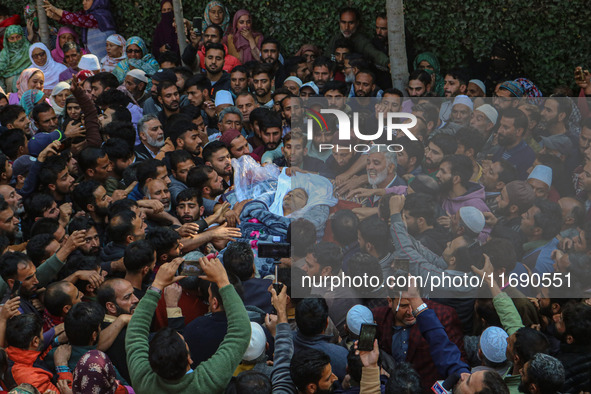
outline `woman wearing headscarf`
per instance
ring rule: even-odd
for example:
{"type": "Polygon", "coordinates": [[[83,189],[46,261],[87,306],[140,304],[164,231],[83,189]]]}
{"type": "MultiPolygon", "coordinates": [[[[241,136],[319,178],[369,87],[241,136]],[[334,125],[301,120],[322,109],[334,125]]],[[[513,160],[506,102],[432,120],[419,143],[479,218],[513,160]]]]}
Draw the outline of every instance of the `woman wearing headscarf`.
{"type": "Polygon", "coordinates": [[[34,106],[40,102],[44,99],[45,95],[42,91],[36,89],[32,89],[26,91],[21,98],[20,104],[24,111],[27,116],[30,116],[33,110],[34,106]]]}
{"type": "Polygon", "coordinates": [[[261,54],[261,45],[263,40],[263,36],[261,33],[252,31],[252,17],[248,10],[241,9],[234,15],[231,33],[224,37],[224,44],[227,45],[229,54],[239,59],[242,64],[254,60],[259,61],[261,54]]]}
{"type": "MultiPolygon", "coordinates": [[[[51,50],[51,55],[56,62],[64,64],[64,55],[63,46],[68,42],[74,42],[80,45],[79,38],[75,31],[71,27],[64,26],[59,29],[56,40],[56,44],[55,49],[51,50]]],[[[86,54],[87,50],[81,49],[81,54],[86,54]]]]}
{"type": "Polygon", "coordinates": [[[109,0],[83,0],[83,12],[75,12],[65,11],[54,6],[47,2],[43,6],[48,16],[62,24],[74,25],[82,28],[82,37],[83,41],[90,53],[95,54],[99,59],[106,56],[105,42],[108,36],[115,33],[115,23],[110,11],[109,0]]]}
{"type": "Polygon", "coordinates": [[[126,45],[126,41],[124,37],[118,34],[113,34],[107,38],[106,43],[106,49],[107,55],[101,59],[101,71],[106,72],[111,72],[114,70],[118,63],[126,59],[125,49],[126,45]]]}
{"type": "Polygon", "coordinates": [[[178,39],[175,27],[173,25],[174,17],[172,4],[170,0],[161,0],[161,18],[154,32],[152,43],[152,53],[155,58],[159,58],[160,54],[166,51],[171,51],[177,53],[180,57],[180,53],[178,43],[178,39]]]}
{"type": "Polygon", "coordinates": [[[116,371],[110,359],[106,354],[99,350],[90,350],[81,357],[77,364],[73,374],[72,391],[77,394],[120,394],[135,393],[131,387],[121,385],[116,378],[116,371]]]}
{"type": "Polygon", "coordinates": [[[118,63],[112,72],[118,79],[122,83],[128,71],[132,69],[140,69],[149,75],[154,74],[159,69],[159,65],[155,58],[149,53],[146,45],[142,38],[135,36],[128,38],[126,45],[126,50],[127,58],[118,63]]]}
{"type": "Polygon", "coordinates": [[[0,86],[5,87],[7,93],[15,91],[15,83],[18,76],[21,72],[31,64],[28,54],[28,50],[30,45],[24,34],[23,28],[18,25],[11,25],[5,30],[4,39],[4,48],[0,53],[0,82],[0,86]]]}
{"type": "Polygon", "coordinates": [[[65,113],[66,99],[71,95],[70,86],[67,82],[59,82],[54,88],[50,96],[49,101],[57,116],[61,119],[65,113]]]}
{"type": "Polygon", "coordinates": [[[430,74],[432,80],[431,87],[431,91],[435,92],[438,96],[443,97],[444,93],[444,80],[440,73],[441,71],[439,62],[437,58],[433,53],[429,52],[423,52],[414,59],[413,66],[415,70],[420,69],[425,71],[430,74]]]}
{"type": "Polygon", "coordinates": [[[28,68],[23,70],[17,80],[16,85],[17,93],[9,93],[9,104],[14,104],[19,105],[21,98],[26,91],[32,89],[43,90],[45,77],[43,72],[36,68],[28,68]]]}
{"type": "Polygon", "coordinates": [[[52,90],[59,81],[59,75],[68,68],[65,65],[58,63],[51,57],[49,49],[42,43],[35,43],[29,47],[29,57],[33,66],[44,72],[45,80],[44,89],[52,90]]]}
{"type": "Polygon", "coordinates": [[[202,25],[202,32],[204,32],[207,27],[213,24],[220,26],[225,33],[229,27],[230,17],[228,10],[222,2],[215,0],[209,2],[206,7],[204,13],[204,17],[202,25]]]}

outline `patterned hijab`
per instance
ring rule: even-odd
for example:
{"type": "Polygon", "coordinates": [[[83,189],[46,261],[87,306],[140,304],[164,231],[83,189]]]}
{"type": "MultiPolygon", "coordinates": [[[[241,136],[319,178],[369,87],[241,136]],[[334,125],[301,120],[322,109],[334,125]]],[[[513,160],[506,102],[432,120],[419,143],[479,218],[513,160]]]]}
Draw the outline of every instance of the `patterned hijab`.
{"type": "Polygon", "coordinates": [[[78,362],[74,371],[72,389],[74,393],[81,394],[112,394],[116,392],[119,383],[116,379],[115,369],[111,361],[107,355],[101,351],[97,350],[91,350],[82,356],[78,362]]]}
{"type": "Polygon", "coordinates": [[[25,91],[29,90],[28,87],[28,83],[31,77],[36,73],[40,73],[44,75],[43,71],[42,71],[37,68],[28,68],[22,71],[16,83],[18,97],[21,98],[25,92],[25,91]]]}
{"type": "Polygon", "coordinates": [[[26,115],[28,116],[32,113],[34,106],[42,100],[44,96],[44,94],[42,91],[35,89],[25,91],[21,98],[20,104],[23,108],[26,115]]]}
{"type": "Polygon", "coordinates": [[[23,29],[20,25],[11,25],[6,28],[4,35],[4,48],[0,53],[0,75],[7,77],[16,75],[26,68],[31,63],[28,55],[28,51],[30,44],[27,39],[23,29]],[[23,37],[18,42],[9,42],[8,39],[12,34],[19,34],[23,37]]]}
{"type": "Polygon", "coordinates": [[[206,7],[204,12],[204,16],[202,24],[202,32],[204,32],[207,27],[213,24],[211,21],[209,14],[210,10],[215,7],[218,6],[222,8],[224,12],[224,17],[222,22],[220,26],[225,33],[228,28],[230,21],[230,16],[228,10],[222,2],[215,0],[209,2],[206,7]]]}

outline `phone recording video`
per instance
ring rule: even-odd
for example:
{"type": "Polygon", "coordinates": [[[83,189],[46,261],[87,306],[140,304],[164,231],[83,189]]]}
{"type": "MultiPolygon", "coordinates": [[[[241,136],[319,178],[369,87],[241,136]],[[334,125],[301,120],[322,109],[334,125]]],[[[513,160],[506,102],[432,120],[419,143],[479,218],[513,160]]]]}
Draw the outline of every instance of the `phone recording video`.
{"type": "Polygon", "coordinates": [[[358,350],[363,351],[372,351],[375,338],[376,338],[377,329],[377,325],[372,323],[365,323],[361,325],[361,326],[358,344],[358,350]]]}

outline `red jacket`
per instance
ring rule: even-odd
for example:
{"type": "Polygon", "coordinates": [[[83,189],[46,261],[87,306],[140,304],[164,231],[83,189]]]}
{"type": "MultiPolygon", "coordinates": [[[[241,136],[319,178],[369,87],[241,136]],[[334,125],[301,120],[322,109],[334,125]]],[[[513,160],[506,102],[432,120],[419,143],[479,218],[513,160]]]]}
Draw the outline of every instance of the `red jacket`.
{"type": "MultiPolygon", "coordinates": [[[[53,375],[50,371],[39,367],[41,360],[41,351],[26,350],[10,346],[5,349],[8,356],[14,363],[11,369],[12,376],[17,385],[24,383],[28,383],[34,386],[42,393],[48,390],[52,390],[58,393],[61,391],[52,383],[53,375]]],[[[71,372],[66,373],[58,373],[59,379],[65,379],[73,382],[73,376],[71,372]]]]}
{"type": "Polygon", "coordinates": [[[9,17],[1,22],[0,23],[0,50],[4,49],[3,48],[3,43],[4,31],[8,26],[13,25],[19,25],[21,24],[21,20],[20,15],[16,14],[14,15],[9,17]]]}
{"type": "MultiPolygon", "coordinates": [[[[436,380],[447,378],[444,376],[440,376],[432,360],[427,341],[422,337],[418,325],[414,324],[410,330],[409,335],[409,341],[406,361],[410,363],[420,376],[422,386],[426,388],[430,388],[436,380]]],[[[466,361],[466,356],[464,352],[463,333],[461,322],[456,312],[453,308],[435,302],[430,300],[424,299],[424,301],[430,309],[433,309],[446,331],[450,340],[459,347],[462,356],[462,360],[466,361]]],[[[378,326],[377,336],[380,348],[391,355],[393,328],[394,324],[394,314],[391,307],[386,306],[373,309],[374,318],[378,326]]]]}
{"type": "MultiPolygon", "coordinates": [[[[223,70],[229,73],[235,67],[241,64],[240,60],[233,56],[228,54],[228,48],[224,43],[224,47],[226,55],[224,61],[223,70]]],[[[200,68],[205,69],[204,61],[205,57],[205,46],[202,46],[198,53],[200,61],[200,68]]]]}

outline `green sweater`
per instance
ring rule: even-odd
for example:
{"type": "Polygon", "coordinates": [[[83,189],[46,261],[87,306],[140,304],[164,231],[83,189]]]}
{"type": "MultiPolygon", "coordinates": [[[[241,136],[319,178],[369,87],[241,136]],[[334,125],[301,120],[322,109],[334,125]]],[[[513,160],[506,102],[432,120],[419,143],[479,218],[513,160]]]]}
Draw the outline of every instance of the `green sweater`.
{"type": "Polygon", "coordinates": [[[201,364],[191,373],[187,374],[177,381],[168,381],[158,376],[151,368],[148,358],[149,342],[148,338],[151,321],[160,297],[156,291],[148,290],[138,305],[128,326],[125,343],[130,376],[135,392],[139,394],[148,393],[223,393],[234,372],[240,362],[250,342],[251,333],[250,322],[243,303],[232,285],[228,285],[220,289],[220,292],[228,321],[228,328],[226,336],[216,352],[211,358],[201,364]]]}

